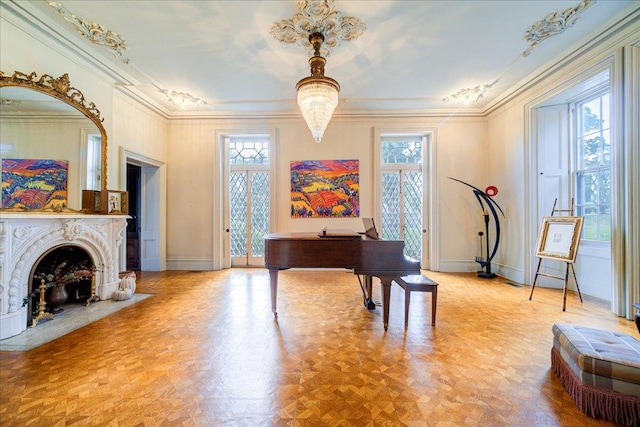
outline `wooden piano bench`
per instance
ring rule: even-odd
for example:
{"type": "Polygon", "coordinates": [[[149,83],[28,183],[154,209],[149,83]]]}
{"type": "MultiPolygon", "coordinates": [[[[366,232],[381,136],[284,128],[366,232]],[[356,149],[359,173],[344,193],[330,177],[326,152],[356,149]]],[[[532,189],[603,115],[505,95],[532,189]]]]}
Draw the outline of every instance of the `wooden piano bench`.
{"type": "Polygon", "coordinates": [[[394,282],[404,289],[405,293],[405,327],[408,327],[408,318],[411,292],[415,291],[422,292],[430,292],[432,295],[432,326],[435,326],[436,319],[437,293],[438,283],[423,275],[407,275],[409,276],[404,276],[394,279],[394,282]]]}

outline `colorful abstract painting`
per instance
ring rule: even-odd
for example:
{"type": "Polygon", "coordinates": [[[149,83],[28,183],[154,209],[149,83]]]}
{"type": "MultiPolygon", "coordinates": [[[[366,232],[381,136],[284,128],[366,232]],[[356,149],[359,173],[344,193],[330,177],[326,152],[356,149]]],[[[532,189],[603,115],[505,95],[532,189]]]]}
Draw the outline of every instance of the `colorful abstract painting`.
{"type": "Polygon", "coordinates": [[[359,160],[308,160],[306,161],[294,161],[290,162],[291,184],[291,217],[296,218],[322,218],[333,217],[337,218],[352,217],[359,217],[359,160]]]}
{"type": "Polygon", "coordinates": [[[19,208],[29,210],[52,208],[62,208],[67,207],[67,182],[68,162],[60,160],[28,159],[2,159],[2,208],[19,208]]]}

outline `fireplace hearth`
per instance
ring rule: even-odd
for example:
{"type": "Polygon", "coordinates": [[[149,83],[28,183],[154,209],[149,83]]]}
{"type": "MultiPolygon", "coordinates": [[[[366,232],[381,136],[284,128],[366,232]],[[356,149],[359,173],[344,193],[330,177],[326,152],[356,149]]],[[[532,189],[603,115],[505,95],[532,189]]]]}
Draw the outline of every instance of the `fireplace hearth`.
{"type": "Polygon", "coordinates": [[[85,302],[91,298],[91,287],[92,277],[99,268],[91,258],[87,251],[76,245],[63,245],[54,248],[43,255],[34,266],[30,282],[29,295],[33,295],[28,302],[30,306],[28,313],[27,325],[32,326],[32,317],[37,315],[40,296],[38,291],[42,281],[46,285],[45,298],[47,303],[46,311],[54,313],[64,310],[63,306],[67,303],[85,302]]]}
{"type": "Polygon", "coordinates": [[[119,279],[118,274],[124,264],[124,255],[122,249],[126,219],[126,215],[95,215],[39,213],[13,213],[3,212],[0,218],[0,340],[19,334],[25,330],[30,322],[30,304],[23,305],[23,300],[31,292],[33,276],[37,273],[38,264],[60,248],[69,248],[84,254],[91,266],[96,266],[95,276],[96,294],[101,300],[110,299],[114,291],[118,289],[119,279]]]}

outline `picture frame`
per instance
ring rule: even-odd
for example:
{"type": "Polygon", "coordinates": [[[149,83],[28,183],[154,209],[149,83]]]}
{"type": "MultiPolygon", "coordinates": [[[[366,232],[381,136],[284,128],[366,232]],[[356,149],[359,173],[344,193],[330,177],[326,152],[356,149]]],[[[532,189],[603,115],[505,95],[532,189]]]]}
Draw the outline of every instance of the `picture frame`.
{"type": "Polygon", "coordinates": [[[82,212],[87,213],[101,213],[102,208],[101,205],[101,191],[91,190],[82,190],[82,212]]]}
{"type": "Polygon", "coordinates": [[[128,194],[126,191],[110,190],[103,190],[101,196],[101,213],[106,214],[128,214],[128,194]]]}
{"type": "Polygon", "coordinates": [[[540,258],[554,259],[574,264],[577,254],[583,222],[583,217],[576,216],[552,217],[543,217],[537,244],[536,256],[540,258]]]}

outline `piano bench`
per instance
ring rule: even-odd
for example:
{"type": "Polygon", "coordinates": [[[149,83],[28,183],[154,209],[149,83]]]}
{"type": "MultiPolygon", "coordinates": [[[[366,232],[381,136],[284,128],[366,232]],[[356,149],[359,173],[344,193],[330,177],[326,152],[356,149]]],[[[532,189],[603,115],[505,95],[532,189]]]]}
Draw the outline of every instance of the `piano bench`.
{"type": "Polygon", "coordinates": [[[411,292],[415,291],[422,292],[430,292],[432,295],[432,326],[435,326],[436,318],[437,296],[437,291],[438,283],[423,275],[407,275],[409,276],[404,276],[394,279],[394,282],[404,289],[405,293],[405,327],[408,327],[408,318],[411,292]]]}

